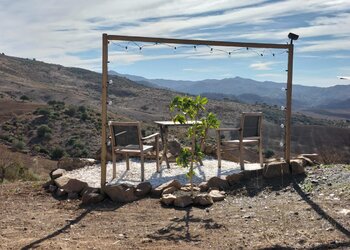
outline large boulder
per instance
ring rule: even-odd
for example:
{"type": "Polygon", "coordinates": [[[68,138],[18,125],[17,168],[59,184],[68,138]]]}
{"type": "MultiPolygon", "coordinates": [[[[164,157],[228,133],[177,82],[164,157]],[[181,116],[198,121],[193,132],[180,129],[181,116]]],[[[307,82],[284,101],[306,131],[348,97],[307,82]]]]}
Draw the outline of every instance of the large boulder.
{"type": "Polygon", "coordinates": [[[310,154],[302,154],[299,156],[304,157],[309,159],[315,164],[319,164],[321,162],[321,158],[318,154],[314,153],[310,154]]]}
{"type": "Polygon", "coordinates": [[[167,143],[168,150],[172,155],[176,157],[177,156],[180,154],[181,150],[181,144],[176,140],[172,140],[167,143]]]}
{"type": "Polygon", "coordinates": [[[190,195],[181,195],[183,196],[176,197],[176,199],[174,201],[174,206],[183,208],[188,206],[192,204],[193,202],[193,201],[190,195]]]}
{"type": "Polygon", "coordinates": [[[152,186],[150,182],[143,182],[139,183],[136,187],[135,194],[137,197],[144,197],[150,193],[152,189],[152,186]]]}
{"type": "Polygon", "coordinates": [[[73,170],[82,168],[86,166],[90,166],[95,164],[97,163],[96,160],[92,159],[84,158],[74,158],[64,157],[59,160],[57,164],[57,167],[68,171],[72,171],[73,170]]]}
{"type": "Polygon", "coordinates": [[[292,159],[290,162],[290,163],[292,170],[292,174],[298,175],[299,174],[305,174],[305,171],[306,161],[302,159],[292,159]]]}
{"type": "Polygon", "coordinates": [[[84,204],[85,205],[98,203],[103,201],[105,197],[103,194],[92,192],[85,192],[82,197],[82,204],[84,204]]]}
{"type": "Polygon", "coordinates": [[[271,178],[280,177],[284,175],[290,174],[289,165],[284,161],[274,161],[276,162],[271,162],[266,164],[263,169],[263,176],[266,178],[271,178]]]}
{"type": "Polygon", "coordinates": [[[165,189],[169,188],[170,187],[175,187],[176,189],[180,189],[181,187],[181,183],[177,180],[171,180],[167,182],[163,184],[162,184],[157,187],[153,189],[152,190],[152,195],[157,196],[155,197],[160,197],[165,189]]]}
{"type": "Polygon", "coordinates": [[[224,190],[228,188],[229,186],[227,181],[218,177],[214,176],[215,177],[210,178],[207,183],[209,189],[215,189],[224,190]]]}
{"type": "Polygon", "coordinates": [[[172,194],[163,194],[161,199],[160,200],[162,203],[168,206],[173,204],[176,198],[176,196],[172,194]]]}
{"type": "Polygon", "coordinates": [[[226,176],[226,180],[230,186],[232,186],[238,183],[242,180],[244,179],[244,174],[245,173],[241,172],[239,173],[238,173],[226,176]]]}
{"type": "Polygon", "coordinates": [[[200,192],[206,192],[209,188],[207,182],[201,182],[198,186],[200,190],[200,192]]]}
{"type": "Polygon", "coordinates": [[[58,188],[64,189],[67,193],[72,193],[72,192],[76,193],[80,193],[82,190],[88,186],[88,184],[77,179],[73,179],[66,176],[62,176],[58,178],[54,180],[54,181],[58,188]]]}
{"type": "Polygon", "coordinates": [[[138,198],[135,193],[136,189],[135,187],[129,185],[121,184],[113,184],[111,185],[106,185],[104,190],[106,194],[110,197],[112,201],[123,202],[131,202],[137,200],[138,198]]]}
{"type": "Polygon", "coordinates": [[[56,169],[52,171],[51,170],[50,176],[52,180],[53,178],[53,180],[58,178],[65,174],[66,172],[66,170],[59,168],[57,169],[56,169]]]}
{"type": "Polygon", "coordinates": [[[206,206],[212,205],[214,202],[212,198],[209,194],[205,193],[206,194],[200,194],[196,195],[196,196],[193,201],[195,205],[206,206]]]}
{"type": "Polygon", "coordinates": [[[224,192],[217,190],[211,190],[209,194],[209,195],[212,199],[215,202],[224,200],[225,198],[226,197],[224,192]]]}

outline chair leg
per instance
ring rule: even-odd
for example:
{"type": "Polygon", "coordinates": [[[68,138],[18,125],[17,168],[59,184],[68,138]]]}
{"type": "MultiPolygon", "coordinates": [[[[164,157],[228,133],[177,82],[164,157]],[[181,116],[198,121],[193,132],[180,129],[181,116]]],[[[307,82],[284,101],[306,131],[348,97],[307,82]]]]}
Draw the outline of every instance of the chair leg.
{"type": "Polygon", "coordinates": [[[156,143],[156,166],[157,170],[156,170],[159,174],[160,170],[160,166],[159,153],[159,136],[157,136],[155,137],[156,143]]]}
{"type": "Polygon", "coordinates": [[[117,178],[116,177],[116,153],[114,152],[112,152],[112,156],[113,166],[113,179],[117,178]]]}
{"type": "Polygon", "coordinates": [[[130,170],[129,155],[127,154],[126,154],[126,164],[127,170],[130,170]]]}
{"type": "Polygon", "coordinates": [[[218,164],[218,168],[221,168],[221,145],[220,145],[221,143],[220,138],[221,140],[220,136],[220,132],[218,130],[217,133],[217,150],[218,164]]]}
{"type": "Polygon", "coordinates": [[[240,143],[239,146],[239,157],[241,170],[244,170],[244,160],[243,153],[244,155],[243,150],[243,143],[240,143]]]}
{"type": "Polygon", "coordinates": [[[263,167],[263,157],[262,146],[262,142],[263,141],[259,140],[259,155],[260,165],[262,169],[263,167]]]}
{"type": "Polygon", "coordinates": [[[144,179],[144,155],[142,151],[141,156],[141,180],[143,183],[144,179]]]}

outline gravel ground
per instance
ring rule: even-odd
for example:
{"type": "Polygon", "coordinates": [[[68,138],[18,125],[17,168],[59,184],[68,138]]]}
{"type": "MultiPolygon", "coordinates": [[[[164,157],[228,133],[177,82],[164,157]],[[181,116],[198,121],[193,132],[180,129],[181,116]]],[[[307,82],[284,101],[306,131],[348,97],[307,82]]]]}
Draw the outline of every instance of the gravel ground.
{"type": "MultiPolygon", "coordinates": [[[[178,179],[182,184],[186,184],[188,180],[186,176],[187,169],[182,168],[174,163],[170,163],[170,169],[167,168],[165,162],[161,165],[161,169],[160,173],[156,173],[156,165],[154,161],[145,161],[145,180],[150,182],[153,186],[157,186],[170,180],[171,179],[178,179]]],[[[196,183],[209,180],[212,176],[224,176],[239,172],[240,168],[239,164],[232,162],[223,160],[221,169],[218,169],[217,164],[217,160],[212,158],[207,158],[203,160],[203,166],[198,165],[195,169],[196,174],[193,180],[196,183]]],[[[117,162],[117,175],[116,179],[112,180],[112,164],[110,161],[107,165],[107,180],[111,183],[127,183],[135,185],[139,183],[141,179],[141,172],[140,161],[136,158],[130,159],[130,170],[126,170],[126,165],[125,161],[117,162]]],[[[100,187],[100,178],[101,168],[99,164],[95,165],[87,166],[83,168],[71,171],[66,174],[68,177],[75,178],[88,183],[92,187],[100,187]]],[[[259,164],[245,164],[245,169],[254,169],[259,168],[259,164]]]]}

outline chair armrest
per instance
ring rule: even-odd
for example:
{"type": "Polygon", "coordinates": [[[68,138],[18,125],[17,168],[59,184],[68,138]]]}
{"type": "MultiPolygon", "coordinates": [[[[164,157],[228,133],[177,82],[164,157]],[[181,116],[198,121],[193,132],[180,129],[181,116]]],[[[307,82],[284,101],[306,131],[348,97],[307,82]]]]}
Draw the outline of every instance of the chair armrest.
{"type": "Polygon", "coordinates": [[[143,140],[147,140],[160,135],[159,133],[156,133],[152,134],[148,136],[141,138],[143,140]]]}

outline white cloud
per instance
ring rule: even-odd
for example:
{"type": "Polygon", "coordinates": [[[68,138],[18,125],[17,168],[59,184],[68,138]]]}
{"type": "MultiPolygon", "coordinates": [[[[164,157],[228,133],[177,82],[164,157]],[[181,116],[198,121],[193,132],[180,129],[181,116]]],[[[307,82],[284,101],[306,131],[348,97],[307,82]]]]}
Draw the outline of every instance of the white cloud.
{"type": "Polygon", "coordinates": [[[272,70],[271,65],[276,64],[276,62],[259,62],[255,63],[251,63],[249,67],[255,70],[272,70]]]}

